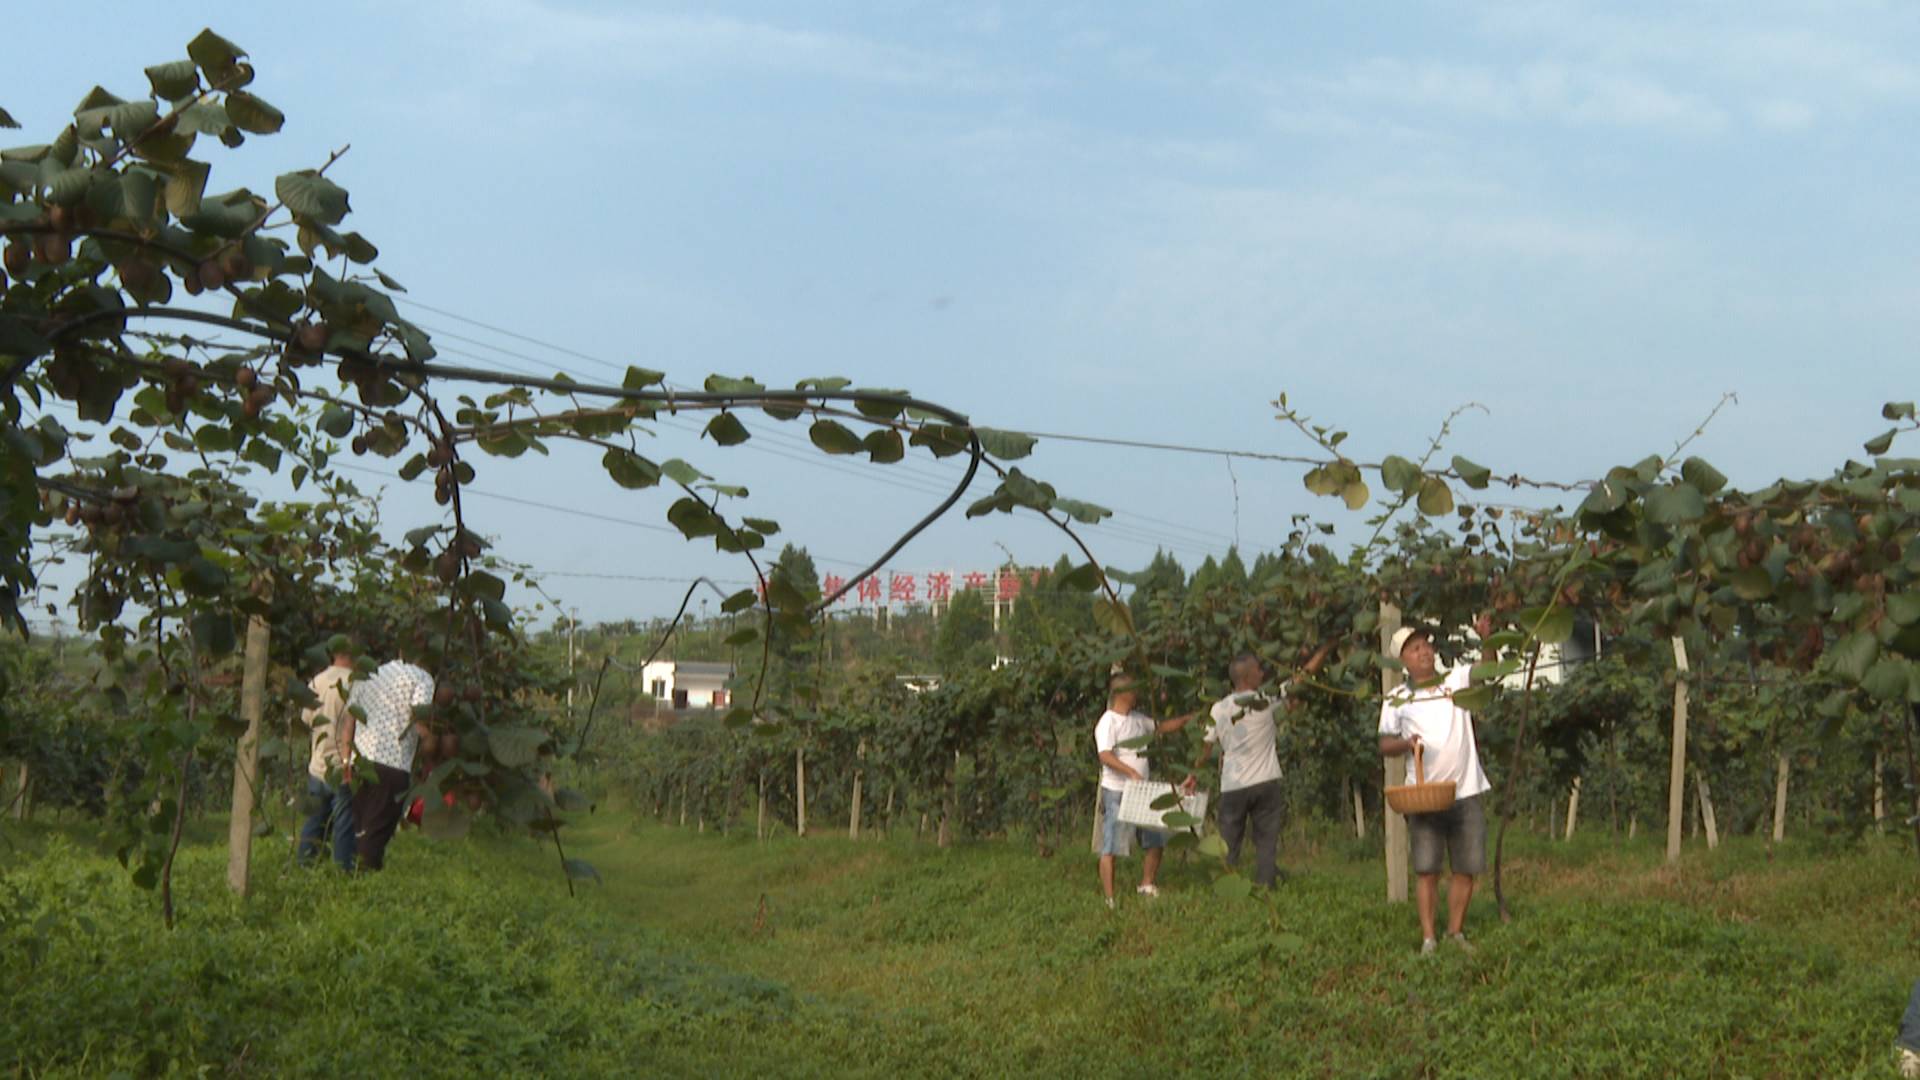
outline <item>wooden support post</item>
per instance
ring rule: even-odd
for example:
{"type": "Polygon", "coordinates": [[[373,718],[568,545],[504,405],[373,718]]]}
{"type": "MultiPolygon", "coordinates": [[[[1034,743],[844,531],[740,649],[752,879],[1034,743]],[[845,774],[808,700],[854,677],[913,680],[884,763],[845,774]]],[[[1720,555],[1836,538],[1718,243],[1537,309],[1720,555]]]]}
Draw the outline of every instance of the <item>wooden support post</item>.
{"type": "Polygon", "coordinates": [[[938,828],[936,844],[941,848],[947,848],[950,844],[957,824],[954,820],[957,814],[957,776],[960,753],[956,750],[954,756],[954,763],[948,775],[938,828]]]}
{"type": "Polygon", "coordinates": [[[1884,831],[1885,809],[1884,786],[1884,765],[1881,751],[1876,749],[1873,760],[1873,792],[1872,813],[1876,832],[1884,831]]]}
{"type": "Polygon", "coordinates": [[[803,838],[807,835],[806,822],[806,778],[803,748],[796,748],[796,835],[803,838]]]}
{"type": "Polygon", "coordinates": [[[1777,756],[1777,772],[1772,834],[1772,842],[1779,843],[1784,840],[1790,765],[1789,756],[1783,752],[1777,756]]]}
{"type": "Polygon", "coordinates": [[[767,793],[767,780],[764,772],[760,772],[758,779],[758,792],[756,824],[756,840],[762,840],[766,838],[767,793]]]}
{"type": "Polygon", "coordinates": [[[1701,816],[1709,850],[1717,850],[1718,842],[1717,824],[1708,783],[1703,773],[1696,769],[1695,774],[1696,789],[1699,801],[1701,816]]]}
{"type": "Polygon", "coordinates": [[[1682,829],[1684,822],[1684,796],[1686,761],[1688,689],[1688,662],[1684,641],[1676,635],[1672,640],[1677,676],[1675,683],[1672,728],[1666,862],[1677,862],[1681,854],[1682,829]]]}
{"type": "MultiPolygon", "coordinates": [[[[1382,801],[1385,820],[1385,854],[1387,877],[1387,900],[1392,903],[1406,902],[1409,894],[1410,848],[1406,819],[1385,805],[1382,801]]],[[[1387,651],[1393,635],[1401,626],[1401,613],[1397,606],[1383,601],[1380,606],[1378,627],[1382,654],[1387,651]]],[[[1403,755],[1384,758],[1384,785],[1399,786],[1406,782],[1407,758],[1403,755]]],[[[1389,694],[1399,687],[1404,680],[1401,672],[1391,669],[1382,669],[1382,694],[1389,694]]]]}
{"type": "Polygon", "coordinates": [[[1920,752],[1916,752],[1915,729],[1920,726],[1920,706],[1910,706],[1901,711],[1906,714],[1902,726],[1905,737],[1905,753],[1913,814],[1910,820],[1915,841],[1916,855],[1920,855],[1920,752]]]}
{"type": "MultiPolygon", "coordinates": [[[[860,834],[862,803],[862,769],[857,765],[853,775],[851,804],[848,835],[850,840],[858,841],[860,834]]],[[[856,752],[857,762],[864,763],[866,742],[863,738],[859,743],[856,752]]]]}
{"type": "Polygon", "coordinates": [[[260,616],[249,616],[245,637],[240,709],[246,728],[237,745],[230,816],[228,882],[230,889],[242,898],[248,896],[253,824],[259,778],[259,744],[269,662],[270,631],[266,623],[260,616]]]}
{"type": "Polygon", "coordinates": [[[1570,841],[1574,835],[1579,807],[1581,788],[1581,778],[1577,776],[1573,779],[1568,802],[1568,806],[1564,836],[1564,840],[1570,841]]]}

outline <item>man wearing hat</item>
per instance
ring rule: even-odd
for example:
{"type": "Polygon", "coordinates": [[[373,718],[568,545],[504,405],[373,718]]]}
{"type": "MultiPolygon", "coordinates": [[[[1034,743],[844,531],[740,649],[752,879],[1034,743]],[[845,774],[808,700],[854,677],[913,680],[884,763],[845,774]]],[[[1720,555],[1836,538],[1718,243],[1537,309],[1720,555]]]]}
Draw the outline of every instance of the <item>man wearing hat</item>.
{"type": "MultiPolygon", "coordinates": [[[[1448,939],[1468,951],[1473,951],[1462,930],[1477,875],[1485,869],[1486,824],[1481,797],[1490,787],[1478,755],[1471,713],[1453,704],[1453,694],[1470,686],[1470,665],[1462,663],[1441,675],[1436,669],[1437,657],[1428,631],[1415,625],[1394,632],[1388,650],[1405,668],[1406,684],[1389,694],[1382,708],[1378,734],[1382,756],[1399,756],[1421,747],[1426,782],[1455,782],[1455,803],[1443,812],[1407,815],[1412,868],[1417,877],[1417,907],[1423,935],[1422,955],[1436,952],[1435,916],[1442,859],[1450,865],[1448,939]]],[[[1490,632],[1490,617],[1483,614],[1474,621],[1474,632],[1483,640],[1490,632]]]]}
{"type": "Polygon", "coordinates": [[[1118,672],[1109,679],[1109,705],[1095,726],[1096,753],[1102,767],[1100,789],[1102,822],[1098,865],[1100,882],[1107,908],[1115,908],[1114,879],[1116,858],[1129,852],[1135,838],[1144,852],[1143,877],[1137,893],[1150,899],[1160,896],[1155,880],[1169,835],[1163,832],[1125,825],[1118,819],[1127,781],[1148,779],[1149,767],[1146,749],[1134,744],[1152,735],[1170,733],[1184,727],[1196,713],[1158,722],[1136,708],[1140,696],[1133,676],[1118,672]]]}

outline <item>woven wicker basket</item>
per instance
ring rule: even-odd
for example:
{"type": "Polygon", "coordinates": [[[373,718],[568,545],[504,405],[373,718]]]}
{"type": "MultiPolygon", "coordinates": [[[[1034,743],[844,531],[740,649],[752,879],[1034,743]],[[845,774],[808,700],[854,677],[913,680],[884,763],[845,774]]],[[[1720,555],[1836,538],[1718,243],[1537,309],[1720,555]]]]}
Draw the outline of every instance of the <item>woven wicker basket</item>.
{"type": "Polygon", "coordinates": [[[1399,786],[1390,786],[1385,789],[1386,802],[1394,811],[1403,815],[1440,812],[1449,809],[1455,800],[1456,783],[1452,781],[1427,783],[1424,778],[1423,744],[1416,744],[1413,750],[1416,783],[1399,786]]]}

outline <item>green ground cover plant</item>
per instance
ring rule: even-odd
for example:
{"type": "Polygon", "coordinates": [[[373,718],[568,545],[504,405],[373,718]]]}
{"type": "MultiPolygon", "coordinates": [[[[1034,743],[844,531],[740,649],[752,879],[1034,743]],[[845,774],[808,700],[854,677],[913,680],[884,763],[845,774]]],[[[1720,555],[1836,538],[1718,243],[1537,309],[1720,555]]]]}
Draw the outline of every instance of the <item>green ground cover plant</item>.
{"type": "Polygon", "coordinates": [[[915,841],[720,837],[604,811],[581,828],[577,845],[605,874],[575,902],[557,902],[550,848],[495,835],[449,845],[407,838],[386,875],[355,879],[283,868],[263,852],[256,895],[243,904],[221,888],[211,829],[183,849],[178,927],[156,934],[145,898],[111,859],[67,827],[30,826],[0,856],[0,951],[10,958],[0,992],[5,1070],[24,1076],[241,1074],[280,1075],[715,1075],[1163,1075],[1486,1076],[1643,1075],[1886,1076],[1893,1030],[1920,957],[1920,891],[1897,839],[1813,854],[1736,839],[1668,869],[1656,843],[1518,841],[1515,874],[1526,898],[1505,926],[1483,902],[1468,925],[1480,951],[1419,959],[1410,909],[1384,904],[1377,855],[1346,839],[1292,844],[1291,876],[1270,904],[1216,897],[1210,860],[1170,861],[1162,900],[1098,904],[1090,859],[1077,851],[1039,860],[1018,843],[963,843],[944,850],[915,841]]]}

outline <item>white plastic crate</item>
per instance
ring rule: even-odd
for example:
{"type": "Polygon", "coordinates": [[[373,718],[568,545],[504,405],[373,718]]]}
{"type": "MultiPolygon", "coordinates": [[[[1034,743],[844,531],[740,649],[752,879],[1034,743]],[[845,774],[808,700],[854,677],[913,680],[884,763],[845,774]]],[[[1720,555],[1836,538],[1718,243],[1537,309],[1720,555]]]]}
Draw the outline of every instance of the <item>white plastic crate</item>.
{"type": "Polygon", "coordinates": [[[1123,791],[1118,818],[1123,823],[1162,832],[1190,831],[1196,836],[1201,834],[1208,806],[1207,793],[1197,791],[1192,795],[1183,797],[1177,806],[1169,806],[1163,810],[1156,810],[1151,807],[1155,801],[1174,792],[1173,784],[1164,782],[1128,780],[1123,791]],[[1203,824],[1189,828],[1167,826],[1163,817],[1176,811],[1185,811],[1203,824]]]}

